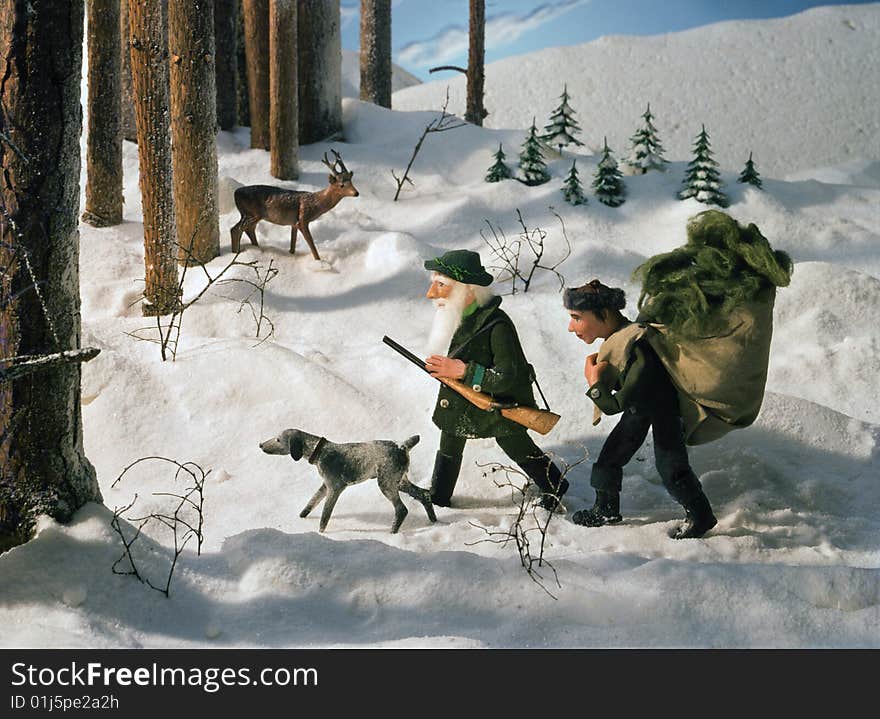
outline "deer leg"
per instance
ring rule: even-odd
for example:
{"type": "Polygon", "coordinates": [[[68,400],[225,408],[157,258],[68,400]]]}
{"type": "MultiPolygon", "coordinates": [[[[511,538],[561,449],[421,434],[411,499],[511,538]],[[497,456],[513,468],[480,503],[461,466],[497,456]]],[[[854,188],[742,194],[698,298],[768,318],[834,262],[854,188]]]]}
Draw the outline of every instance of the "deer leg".
{"type": "Polygon", "coordinates": [[[296,240],[297,242],[298,225],[294,223],[291,227],[290,248],[290,255],[295,253],[296,240]]]}
{"type": "Polygon", "coordinates": [[[246,217],[242,215],[238,222],[231,227],[231,248],[233,253],[236,254],[240,252],[240,241],[243,227],[246,217]]]}
{"type": "Polygon", "coordinates": [[[320,258],[315,246],[313,239],[308,228],[308,224],[304,222],[301,226],[302,233],[310,248],[312,254],[315,260],[320,261],[320,258]]]}
{"type": "Polygon", "coordinates": [[[255,228],[259,221],[259,218],[255,218],[247,222],[244,227],[244,231],[250,239],[252,245],[259,246],[258,244],[257,237],[255,232],[255,228]]]}

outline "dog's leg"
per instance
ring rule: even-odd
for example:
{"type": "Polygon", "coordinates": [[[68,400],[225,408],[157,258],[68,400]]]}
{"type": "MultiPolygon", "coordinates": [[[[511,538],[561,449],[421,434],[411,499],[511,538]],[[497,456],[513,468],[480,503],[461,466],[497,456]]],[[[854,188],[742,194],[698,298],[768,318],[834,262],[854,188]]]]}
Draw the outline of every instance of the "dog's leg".
{"type": "Polygon", "coordinates": [[[332,513],[334,507],[341,493],[341,489],[332,488],[328,490],[324,504],[321,518],[319,526],[319,531],[323,533],[332,513]]]}
{"type": "Polygon", "coordinates": [[[385,497],[393,504],[395,512],[395,518],[390,532],[396,534],[408,513],[408,510],[401,500],[399,496],[398,486],[399,478],[395,476],[384,475],[380,474],[377,479],[380,489],[385,497]]]}
{"type": "Polygon", "coordinates": [[[406,477],[403,477],[400,485],[400,489],[419,501],[424,507],[428,517],[431,522],[437,522],[436,517],[430,495],[429,491],[411,483],[406,477]]]}
{"type": "Polygon", "coordinates": [[[299,516],[303,518],[307,517],[314,508],[325,496],[327,492],[326,485],[322,484],[309,501],[305,507],[301,512],[299,516]]]}

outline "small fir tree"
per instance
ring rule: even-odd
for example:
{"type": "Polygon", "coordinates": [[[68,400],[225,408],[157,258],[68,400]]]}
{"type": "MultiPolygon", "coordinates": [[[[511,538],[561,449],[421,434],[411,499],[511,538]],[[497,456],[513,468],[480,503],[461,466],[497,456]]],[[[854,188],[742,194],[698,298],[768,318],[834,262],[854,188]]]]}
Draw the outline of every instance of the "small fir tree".
{"type": "Polygon", "coordinates": [[[743,171],[738,178],[738,183],[747,183],[752,185],[759,189],[762,189],[762,181],[759,174],[756,169],[752,157],[751,151],[743,171]]]}
{"type": "Polygon", "coordinates": [[[616,207],[624,203],[626,189],[616,160],[612,157],[611,152],[607,144],[607,138],[605,138],[603,156],[598,165],[592,186],[599,201],[610,207],[616,207]]]}
{"type": "Polygon", "coordinates": [[[708,133],[703,125],[694,145],[695,158],[689,163],[686,171],[683,188],[677,196],[681,199],[686,199],[692,197],[705,204],[713,204],[723,207],[729,206],[729,200],[723,191],[717,164],[712,157],[708,133]]]}
{"type": "Polygon", "coordinates": [[[502,180],[509,179],[513,176],[511,169],[504,163],[505,155],[500,142],[498,150],[494,155],[495,162],[489,169],[485,178],[485,182],[498,182],[502,180]]]}
{"type": "Polygon", "coordinates": [[[576,161],[573,161],[571,168],[565,181],[562,192],[566,201],[575,206],[585,204],[589,201],[584,195],[576,167],[576,161]]]}
{"type": "Polygon", "coordinates": [[[653,118],[648,104],[646,111],[642,116],[644,120],[644,126],[636,131],[631,139],[632,145],[631,153],[626,162],[637,174],[644,174],[649,170],[663,170],[667,160],[662,156],[663,148],[657,136],[657,132],[652,122],[653,118]]]}
{"type": "Polygon", "coordinates": [[[558,146],[561,153],[562,147],[571,144],[582,147],[583,143],[573,136],[581,132],[581,128],[573,116],[574,112],[569,104],[569,98],[566,85],[564,89],[559,107],[551,114],[550,121],[544,128],[545,132],[539,138],[549,146],[558,146]]]}
{"type": "Polygon", "coordinates": [[[519,158],[519,166],[525,178],[522,182],[531,186],[543,184],[550,180],[550,175],[547,169],[540,146],[534,118],[533,122],[519,158]]]}

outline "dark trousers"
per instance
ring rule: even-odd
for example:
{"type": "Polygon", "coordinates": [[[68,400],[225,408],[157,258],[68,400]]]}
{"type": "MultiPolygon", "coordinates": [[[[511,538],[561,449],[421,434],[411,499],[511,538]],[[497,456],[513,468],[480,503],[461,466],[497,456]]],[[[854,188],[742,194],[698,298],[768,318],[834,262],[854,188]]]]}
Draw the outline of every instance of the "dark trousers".
{"type": "Polygon", "coordinates": [[[591,486],[600,491],[621,492],[623,468],[631,459],[644,442],[650,427],[653,431],[655,463],[665,488],[679,503],[686,503],[699,489],[700,485],[690,466],[684,438],[684,430],[681,417],[674,413],[660,413],[652,415],[639,414],[630,408],[624,412],[622,417],[606,439],[598,458],[592,469],[591,486]]]}
{"type": "MultiPolygon", "coordinates": [[[[494,438],[501,449],[512,461],[519,465],[528,460],[540,459],[544,457],[544,453],[524,430],[513,434],[494,438]]],[[[453,458],[461,458],[468,438],[455,436],[445,432],[441,432],[439,451],[446,456],[453,458]]]]}

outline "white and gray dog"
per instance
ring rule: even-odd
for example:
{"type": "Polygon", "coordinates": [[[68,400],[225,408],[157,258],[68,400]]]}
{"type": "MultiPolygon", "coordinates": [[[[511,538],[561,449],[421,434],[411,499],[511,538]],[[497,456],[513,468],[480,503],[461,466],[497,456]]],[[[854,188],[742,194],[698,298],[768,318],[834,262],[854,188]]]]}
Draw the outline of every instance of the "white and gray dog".
{"type": "Polygon", "coordinates": [[[406,476],[409,466],[409,450],[420,440],[418,435],[412,436],[400,444],[386,440],[367,442],[338,444],[297,429],[286,429],[279,435],[259,444],[264,453],[278,455],[290,455],[295,462],[305,456],[317,469],[323,483],[301,512],[300,517],[306,517],[321,500],[325,500],[319,527],[320,531],[324,531],[340,494],[346,487],[376,477],[381,491],[394,506],[395,516],[391,532],[396,533],[409,512],[399,497],[399,491],[403,491],[422,503],[431,522],[435,522],[436,518],[429,491],[412,484],[406,476]]]}

